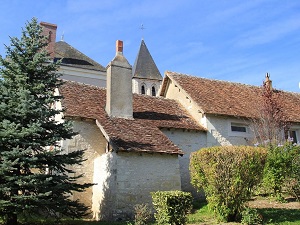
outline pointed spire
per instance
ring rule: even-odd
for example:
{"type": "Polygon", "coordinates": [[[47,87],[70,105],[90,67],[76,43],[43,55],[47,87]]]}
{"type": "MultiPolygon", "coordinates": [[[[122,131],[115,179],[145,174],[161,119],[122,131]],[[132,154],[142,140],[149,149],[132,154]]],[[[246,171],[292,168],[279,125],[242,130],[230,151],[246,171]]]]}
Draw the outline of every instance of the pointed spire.
{"type": "Polygon", "coordinates": [[[141,42],[140,48],[133,67],[133,77],[138,78],[148,79],[157,80],[162,80],[162,77],[145,43],[143,39],[141,42]]]}

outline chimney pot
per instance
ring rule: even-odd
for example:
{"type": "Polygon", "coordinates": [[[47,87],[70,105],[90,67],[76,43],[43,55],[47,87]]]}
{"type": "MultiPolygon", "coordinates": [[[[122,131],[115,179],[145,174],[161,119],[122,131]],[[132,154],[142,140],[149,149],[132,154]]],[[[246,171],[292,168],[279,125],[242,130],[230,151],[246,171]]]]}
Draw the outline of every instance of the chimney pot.
{"type": "Polygon", "coordinates": [[[117,40],[116,43],[116,52],[117,56],[118,54],[123,55],[123,41],[119,40],[117,40]]]}
{"type": "Polygon", "coordinates": [[[270,78],[270,74],[268,73],[266,73],[264,85],[269,91],[272,91],[272,80],[270,78]]]}

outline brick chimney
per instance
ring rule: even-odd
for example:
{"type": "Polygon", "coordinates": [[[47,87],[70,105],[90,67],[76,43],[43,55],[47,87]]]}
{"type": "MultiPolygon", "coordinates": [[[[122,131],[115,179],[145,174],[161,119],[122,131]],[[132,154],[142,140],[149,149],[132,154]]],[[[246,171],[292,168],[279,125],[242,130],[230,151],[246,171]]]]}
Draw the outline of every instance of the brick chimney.
{"type": "Polygon", "coordinates": [[[106,107],[106,111],[109,116],[112,117],[131,119],[133,118],[133,107],[132,84],[132,66],[128,63],[127,59],[123,55],[123,42],[117,39],[116,44],[116,55],[112,61],[108,64],[107,69],[107,84],[106,107]]]}
{"type": "Polygon", "coordinates": [[[268,90],[272,91],[272,80],[270,78],[270,74],[268,73],[266,73],[264,84],[264,85],[268,90]]]}
{"type": "Polygon", "coordinates": [[[54,58],[55,54],[54,51],[56,39],[56,35],[57,25],[48,23],[46,22],[41,22],[40,25],[42,26],[43,30],[43,34],[48,37],[48,39],[49,45],[48,43],[47,49],[49,53],[51,58],[54,58]]]}

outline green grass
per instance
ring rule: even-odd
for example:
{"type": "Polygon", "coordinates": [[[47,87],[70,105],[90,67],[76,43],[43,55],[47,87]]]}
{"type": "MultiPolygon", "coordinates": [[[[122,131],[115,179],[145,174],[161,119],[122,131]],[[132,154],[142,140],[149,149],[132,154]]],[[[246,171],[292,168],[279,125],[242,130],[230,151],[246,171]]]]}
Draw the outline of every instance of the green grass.
{"type": "Polygon", "coordinates": [[[193,209],[192,213],[188,215],[187,220],[189,224],[194,224],[206,222],[214,220],[214,216],[212,212],[209,211],[208,207],[206,202],[194,202],[193,209]]]}
{"type": "MultiPolygon", "coordinates": [[[[300,225],[300,209],[278,209],[268,208],[266,209],[259,209],[259,213],[263,216],[264,224],[273,225],[300,225]]],[[[218,224],[213,213],[209,211],[208,207],[206,202],[197,202],[194,204],[194,208],[191,214],[188,215],[188,224],[208,224],[212,225],[214,224],[218,224]]],[[[80,220],[64,220],[60,222],[45,220],[40,220],[38,221],[29,221],[26,225],[65,225],[129,225],[129,222],[111,222],[80,220]]],[[[151,224],[155,225],[155,223],[151,224]]]]}
{"type": "Polygon", "coordinates": [[[259,212],[263,215],[264,221],[266,224],[275,225],[279,224],[282,225],[299,225],[300,223],[300,209],[260,209],[259,212]]]}
{"type": "MultiPolygon", "coordinates": [[[[273,225],[300,225],[300,209],[280,209],[268,208],[266,209],[259,209],[259,213],[263,216],[264,224],[273,225]]],[[[209,211],[208,207],[206,202],[199,202],[194,205],[194,210],[192,214],[188,215],[188,223],[191,224],[202,224],[200,223],[207,224],[218,224],[213,213],[209,211]]]]}

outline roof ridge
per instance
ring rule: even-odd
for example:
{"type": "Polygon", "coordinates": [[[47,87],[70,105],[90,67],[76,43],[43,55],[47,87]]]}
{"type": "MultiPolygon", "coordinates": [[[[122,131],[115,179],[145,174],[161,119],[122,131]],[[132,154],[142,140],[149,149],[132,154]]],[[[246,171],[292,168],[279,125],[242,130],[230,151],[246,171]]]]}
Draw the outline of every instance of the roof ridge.
{"type": "MultiPolygon", "coordinates": [[[[166,74],[171,76],[175,75],[190,77],[198,79],[202,79],[215,82],[227,83],[230,84],[244,86],[256,88],[261,88],[262,86],[255,85],[242,83],[238,82],[222,80],[210,78],[202,77],[194,75],[179,73],[180,72],[166,71],[166,74]]],[[[284,90],[273,88],[274,90],[279,91],[286,92],[290,92],[284,90]]],[[[293,92],[296,93],[297,95],[297,92],[293,92]]],[[[298,94],[300,94],[299,92],[298,94]]]]}

